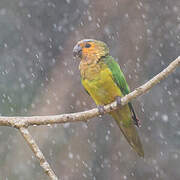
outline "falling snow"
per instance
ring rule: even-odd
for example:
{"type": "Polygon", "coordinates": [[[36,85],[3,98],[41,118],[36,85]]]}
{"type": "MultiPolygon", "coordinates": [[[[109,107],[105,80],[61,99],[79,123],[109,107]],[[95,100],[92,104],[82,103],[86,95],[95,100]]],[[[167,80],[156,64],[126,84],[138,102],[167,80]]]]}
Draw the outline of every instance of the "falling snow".
{"type": "MultiPolygon", "coordinates": [[[[56,0],[52,1],[34,0],[29,1],[25,0],[5,1],[0,1],[0,98],[0,115],[8,116],[52,115],[77,112],[90,109],[96,106],[81,86],[78,60],[73,59],[72,50],[77,41],[84,38],[93,38],[105,41],[110,48],[110,52],[120,65],[132,90],[147,81],[167,66],[175,57],[179,56],[180,48],[180,8],[179,0],[169,1],[146,1],[118,0],[110,2],[105,0],[99,1],[81,0],[77,1],[69,0],[60,1],[56,0]]],[[[64,180],[79,179],[107,180],[112,179],[159,179],[168,180],[180,176],[179,168],[180,164],[179,140],[180,136],[180,72],[179,67],[175,72],[147,93],[132,102],[138,117],[141,121],[142,127],[137,129],[141,138],[145,152],[145,158],[141,160],[129,146],[112,117],[108,115],[102,115],[87,122],[82,122],[43,126],[33,126],[30,130],[37,143],[58,176],[64,180]]],[[[9,180],[34,179],[47,179],[46,175],[40,168],[32,153],[14,128],[0,127],[0,178],[9,180]]]]}

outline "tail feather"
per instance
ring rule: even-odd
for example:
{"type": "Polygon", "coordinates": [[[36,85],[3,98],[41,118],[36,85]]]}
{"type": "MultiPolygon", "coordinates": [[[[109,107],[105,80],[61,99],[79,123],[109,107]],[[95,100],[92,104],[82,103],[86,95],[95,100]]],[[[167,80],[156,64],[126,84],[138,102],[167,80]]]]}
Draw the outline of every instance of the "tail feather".
{"type": "Polygon", "coordinates": [[[128,104],[130,109],[132,113],[132,119],[134,120],[134,124],[138,127],[142,126],[141,125],[140,121],[137,117],[133,107],[130,101],[128,104]]]}
{"type": "Polygon", "coordinates": [[[130,145],[137,153],[140,157],[144,157],[144,153],[142,145],[140,139],[133,122],[130,110],[129,109],[128,104],[120,109],[113,112],[111,114],[116,121],[119,127],[127,140],[130,145]]]}

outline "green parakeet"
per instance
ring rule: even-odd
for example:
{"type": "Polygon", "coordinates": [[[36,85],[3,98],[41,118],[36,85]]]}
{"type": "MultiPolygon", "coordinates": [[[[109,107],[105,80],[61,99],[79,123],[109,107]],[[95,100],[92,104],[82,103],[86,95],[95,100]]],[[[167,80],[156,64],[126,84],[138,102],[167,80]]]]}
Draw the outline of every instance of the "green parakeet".
{"type": "MultiPolygon", "coordinates": [[[[79,41],[76,45],[73,50],[74,56],[80,58],[80,63],[79,67],[81,75],[81,82],[85,89],[99,107],[99,105],[105,105],[110,103],[114,101],[118,97],[122,97],[130,92],[130,90],[123,73],[120,68],[120,67],[113,57],[109,55],[109,50],[106,44],[103,42],[91,39],[86,39],[79,41]]],[[[139,156],[143,157],[144,153],[143,148],[134,123],[138,126],[138,120],[136,116],[135,112],[131,103],[128,104],[115,111],[111,112],[110,114],[116,121],[120,129],[130,145],[137,153],[139,156]]]]}

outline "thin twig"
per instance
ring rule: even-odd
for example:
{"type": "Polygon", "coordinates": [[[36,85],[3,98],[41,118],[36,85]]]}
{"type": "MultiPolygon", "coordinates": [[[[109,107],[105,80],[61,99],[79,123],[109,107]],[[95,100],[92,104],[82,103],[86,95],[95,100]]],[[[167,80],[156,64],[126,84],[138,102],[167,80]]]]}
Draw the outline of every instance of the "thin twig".
{"type": "Polygon", "coordinates": [[[39,161],[40,162],[40,166],[44,169],[45,173],[49,176],[51,180],[58,180],[58,179],[54,172],[51,168],[45,157],[41,151],[33,138],[29,132],[27,128],[23,127],[19,128],[19,130],[21,134],[24,138],[28,144],[31,149],[34,153],[36,157],[39,161]]]}
{"type": "MultiPolygon", "coordinates": [[[[43,154],[36,143],[33,138],[30,134],[27,128],[28,126],[37,125],[43,125],[59,123],[74,122],[82,121],[86,121],[91,118],[96,116],[100,114],[97,108],[94,108],[94,109],[82,112],[67,114],[58,115],[44,116],[21,117],[10,117],[0,116],[0,126],[8,126],[16,128],[18,128],[24,138],[34,153],[36,157],[40,162],[41,167],[42,167],[48,176],[53,180],[58,180],[57,176],[55,174],[45,158],[43,154]]],[[[125,96],[121,99],[121,104],[124,105],[126,104],[133,99],[145,93],[151,88],[175,70],[175,68],[179,66],[180,64],[180,55],[178,58],[173,61],[170,65],[161,72],[146,83],[143,85],[139,87],[132,92],[125,96]]],[[[118,108],[117,102],[116,101],[104,106],[105,113],[115,110],[118,108]]]]}
{"type": "MultiPolygon", "coordinates": [[[[18,128],[22,127],[26,127],[34,125],[43,125],[59,123],[73,122],[82,121],[86,121],[91,118],[95,117],[100,114],[98,110],[99,109],[95,108],[90,110],[82,112],[73,113],[69,114],[54,115],[46,116],[41,116],[21,117],[10,117],[0,116],[0,126],[9,126],[18,128]]],[[[132,92],[125,96],[121,99],[123,105],[127,104],[128,102],[137,97],[143,94],[166,77],[176,69],[180,64],[180,55],[179,57],[169,64],[169,66],[146,83],[143,85],[139,87],[132,92]]],[[[118,107],[116,102],[112,102],[112,103],[105,106],[104,108],[106,113],[117,109],[118,107]]]]}

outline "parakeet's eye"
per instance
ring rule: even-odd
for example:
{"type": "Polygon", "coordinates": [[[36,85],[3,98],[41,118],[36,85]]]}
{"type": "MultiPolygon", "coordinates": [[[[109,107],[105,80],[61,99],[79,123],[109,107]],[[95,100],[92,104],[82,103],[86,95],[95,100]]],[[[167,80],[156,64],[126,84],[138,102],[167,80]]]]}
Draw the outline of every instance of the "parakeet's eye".
{"type": "Polygon", "coordinates": [[[91,47],[91,44],[87,43],[85,44],[85,48],[87,48],[91,47]]]}

